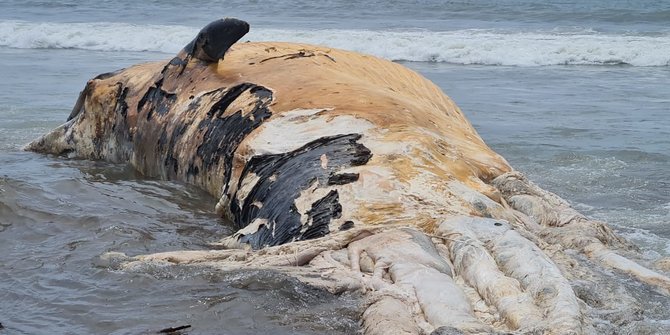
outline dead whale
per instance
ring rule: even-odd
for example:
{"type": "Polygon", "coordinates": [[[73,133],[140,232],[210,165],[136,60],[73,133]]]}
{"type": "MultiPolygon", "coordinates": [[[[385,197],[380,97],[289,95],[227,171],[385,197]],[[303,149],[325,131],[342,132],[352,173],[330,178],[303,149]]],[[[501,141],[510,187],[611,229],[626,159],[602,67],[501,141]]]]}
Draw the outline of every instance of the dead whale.
{"type": "Polygon", "coordinates": [[[237,226],[238,232],[220,242],[226,250],[180,251],[143,256],[105,255],[127,271],[141,271],[143,264],[188,264],[216,269],[263,268],[286,272],[305,282],[335,292],[358,290],[366,293],[367,303],[362,318],[365,334],[488,333],[504,332],[562,334],[606,333],[619,327],[643,322],[625,317],[636,313],[636,297],[606,278],[602,269],[640,281],[667,296],[670,292],[670,280],[666,275],[641,264],[632,245],[615,235],[605,223],[591,220],[574,210],[565,200],[534,185],[485,144],[451,99],[425,78],[399,64],[357,53],[317,46],[277,42],[235,43],[250,29],[244,21],[229,19],[212,22],[171,61],[142,64],[96,77],[87,83],[66,123],[26,146],[28,150],[72,157],[127,162],[146,176],[185,181],[203,188],[218,199],[215,210],[237,226]]]}

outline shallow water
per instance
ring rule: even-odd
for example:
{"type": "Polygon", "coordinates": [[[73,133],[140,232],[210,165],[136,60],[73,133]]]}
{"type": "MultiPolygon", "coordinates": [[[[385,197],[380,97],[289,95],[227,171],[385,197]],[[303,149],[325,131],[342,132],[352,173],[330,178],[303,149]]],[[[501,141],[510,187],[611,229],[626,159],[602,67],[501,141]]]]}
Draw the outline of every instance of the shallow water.
{"type": "Polygon", "coordinates": [[[192,334],[250,334],[265,333],[288,334],[348,334],[357,330],[358,304],[356,297],[336,296],[302,285],[295,280],[276,273],[259,271],[216,274],[206,270],[152,268],[141,274],[115,271],[99,261],[97,256],[109,251],[139,254],[161,251],[205,248],[207,243],[233,232],[230,226],[212,214],[214,200],[202,191],[182,184],[145,179],[126,166],[97,162],[69,160],[20,152],[0,154],[3,164],[0,170],[0,249],[1,260],[0,303],[3,323],[9,334],[32,334],[51,333],[90,334],[94,333],[133,334],[157,331],[164,328],[190,324],[194,326],[192,334]]]}
{"type": "Polygon", "coordinates": [[[558,194],[569,201],[585,214],[614,225],[644,247],[650,243],[650,252],[670,256],[670,128],[670,68],[656,69],[624,66],[610,67],[557,67],[543,68],[541,72],[531,68],[505,67],[464,67],[433,64],[411,65],[442,87],[460,106],[487,143],[518,169],[544,188],[558,194]]]}
{"type": "MultiPolygon", "coordinates": [[[[585,214],[612,223],[620,233],[636,242],[649,262],[670,254],[670,66],[670,33],[667,26],[668,5],[663,2],[595,1],[565,1],[558,5],[534,0],[451,2],[447,5],[431,1],[403,2],[381,6],[377,1],[288,2],[284,3],[232,2],[224,8],[216,1],[59,1],[6,1],[0,2],[0,159],[0,321],[6,328],[0,334],[138,334],[186,324],[194,325],[190,334],[348,334],[357,332],[361,301],[355,296],[333,296],[272,272],[211,273],[205,270],[152,268],[141,274],[115,271],[97,259],[108,250],[132,255],[174,250],[206,248],[207,244],[233,232],[230,225],[213,215],[214,199],[192,186],[144,178],[126,166],[45,156],[20,151],[21,146],[64,121],[86,81],[95,75],[149,60],[168,59],[220,8],[222,15],[235,15],[252,22],[252,39],[288,40],[330,44],[402,61],[438,84],[461,108],[488,144],[542,187],[563,196],[585,214]],[[613,65],[625,61],[637,66],[613,65]],[[559,66],[555,64],[599,64],[559,66]]],[[[623,282],[645,301],[648,316],[667,322],[668,299],[630,281],[623,282]]]]}

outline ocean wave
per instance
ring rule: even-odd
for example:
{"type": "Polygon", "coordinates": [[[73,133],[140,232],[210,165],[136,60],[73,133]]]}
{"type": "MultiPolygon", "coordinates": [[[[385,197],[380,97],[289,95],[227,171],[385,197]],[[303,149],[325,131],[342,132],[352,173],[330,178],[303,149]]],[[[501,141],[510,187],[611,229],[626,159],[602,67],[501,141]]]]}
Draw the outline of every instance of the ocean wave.
{"type": "Polygon", "coordinates": [[[651,261],[657,260],[662,257],[670,257],[670,240],[663,236],[645,229],[636,228],[628,226],[615,226],[619,233],[628,240],[631,241],[637,245],[642,247],[641,249],[643,257],[651,261]]]}
{"type": "Polygon", "coordinates": [[[178,51],[195,36],[199,29],[181,26],[143,25],[120,23],[61,23],[10,21],[0,21],[0,46],[25,49],[78,49],[102,51],[150,51],[170,53],[174,53],[178,51]]]}
{"type": "MultiPolygon", "coordinates": [[[[440,62],[459,64],[501,65],[514,66],[573,65],[601,65],[670,66],[670,34],[643,35],[637,34],[605,34],[586,29],[567,31],[556,30],[542,31],[512,31],[472,29],[448,31],[410,30],[315,30],[254,28],[244,39],[253,41],[272,40],[308,43],[358,51],[397,61],[440,62]]],[[[0,46],[15,48],[29,48],[78,49],[108,51],[149,51],[173,54],[177,52],[195,36],[199,28],[182,26],[144,25],[121,23],[57,23],[14,21],[0,21],[0,46]]]]}

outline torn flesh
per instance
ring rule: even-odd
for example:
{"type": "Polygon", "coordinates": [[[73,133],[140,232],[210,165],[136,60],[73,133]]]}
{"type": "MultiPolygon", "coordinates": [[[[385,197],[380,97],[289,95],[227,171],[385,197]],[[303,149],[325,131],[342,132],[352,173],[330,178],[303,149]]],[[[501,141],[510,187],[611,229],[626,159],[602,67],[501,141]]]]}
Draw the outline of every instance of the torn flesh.
{"type": "Polygon", "coordinates": [[[176,264],[205,267],[220,271],[256,268],[276,270],[293,276],[306,283],[337,294],[347,291],[362,292],[364,297],[361,325],[364,334],[567,334],[639,333],[653,328],[655,333],[670,332],[668,323],[642,317],[644,303],[621,283],[632,280],[642,282],[646,289],[669,300],[670,280],[666,274],[644,265],[630,245],[620,239],[603,223],[590,220],[572,209],[567,202],[529,182],[518,171],[501,175],[490,183],[503,195],[499,203],[487,204],[500,218],[456,215],[444,217],[434,231],[429,233],[408,225],[361,226],[314,240],[300,241],[260,250],[232,249],[201,251],[180,251],[130,257],[120,254],[105,254],[104,258],[114,260],[115,266],[128,271],[143,271],[148,265],[171,266],[176,264]]]}

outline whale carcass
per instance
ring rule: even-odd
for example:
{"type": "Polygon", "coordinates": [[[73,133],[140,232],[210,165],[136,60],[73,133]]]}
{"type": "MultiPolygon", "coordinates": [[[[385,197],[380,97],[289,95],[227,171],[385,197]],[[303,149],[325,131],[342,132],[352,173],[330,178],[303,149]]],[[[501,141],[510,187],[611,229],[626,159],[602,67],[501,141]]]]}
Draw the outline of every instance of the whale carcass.
{"type": "Polygon", "coordinates": [[[74,157],[128,163],[144,175],[187,182],[203,188],[217,199],[215,210],[239,229],[234,235],[224,238],[215,250],[181,251],[135,256],[108,254],[123,270],[134,271],[149,263],[200,266],[224,271],[245,268],[271,269],[292,275],[306,283],[334,292],[359,291],[366,296],[365,310],[361,317],[364,334],[485,334],[502,332],[549,334],[595,334],[643,324],[636,297],[607,276],[628,277],[666,296],[670,294],[669,276],[640,260],[633,245],[615,235],[605,223],[591,220],[570,207],[567,201],[534,185],[485,144],[451,99],[428,80],[399,64],[358,53],[310,45],[270,42],[236,43],[250,28],[245,22],[230,18],[209,23],[177,56],[168,61],[141,64],[96,77],[87,83],[66,123],[26,146],[28,150],[74,157]]]}

